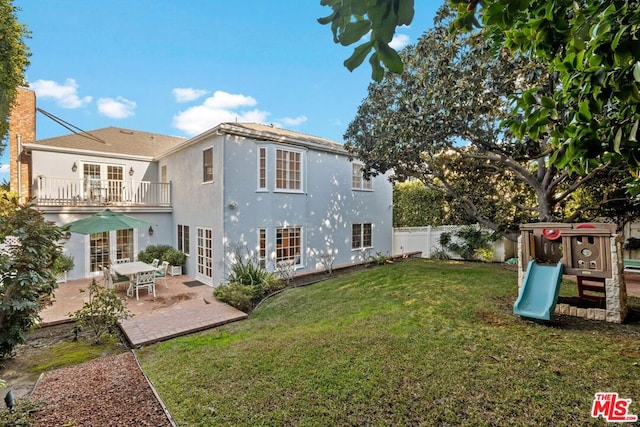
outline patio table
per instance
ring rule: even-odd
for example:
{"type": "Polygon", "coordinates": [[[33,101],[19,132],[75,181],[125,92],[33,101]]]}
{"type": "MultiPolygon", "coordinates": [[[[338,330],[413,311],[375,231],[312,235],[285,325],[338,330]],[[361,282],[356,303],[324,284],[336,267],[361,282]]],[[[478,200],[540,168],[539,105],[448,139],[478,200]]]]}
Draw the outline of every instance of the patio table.
{"type": "Polygon", "coordinates": [[[113,271],[121,275],[128,276],[132,276],[138,273],[150,271],[155,271],[156,269],[153,265],[138,261],[118,264],[114,264],[110,267],[113,271]]]}

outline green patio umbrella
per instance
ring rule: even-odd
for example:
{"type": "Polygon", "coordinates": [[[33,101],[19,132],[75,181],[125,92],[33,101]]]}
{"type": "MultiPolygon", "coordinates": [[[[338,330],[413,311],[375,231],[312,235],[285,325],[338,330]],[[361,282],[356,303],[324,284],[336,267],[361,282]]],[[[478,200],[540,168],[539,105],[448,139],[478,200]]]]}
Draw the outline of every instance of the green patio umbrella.
{"type": "Polygon", "coordinates": [[[68,223],[62,227],[68,231],[86,235],[100,232],[119,230],[153,226],[154,224],[134,217],[114,212],[109,209],[105,209],[104,211],[96,213],[90,216],[68,223]]]}

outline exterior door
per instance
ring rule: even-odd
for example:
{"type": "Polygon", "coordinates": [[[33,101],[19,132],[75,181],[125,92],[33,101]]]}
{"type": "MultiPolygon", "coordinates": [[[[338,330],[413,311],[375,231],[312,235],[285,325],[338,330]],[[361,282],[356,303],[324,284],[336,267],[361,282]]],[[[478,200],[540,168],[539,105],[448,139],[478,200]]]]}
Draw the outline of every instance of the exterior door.
{"type": "Polygon", "coordinates": [[[212,228],[201,227],[197,227],[197,267],[196,278],[206,284],[213,285],[213,267],[212,232],[212,228]]]}
{"type": "Polygon", "coordinates": [[[125,229],[127,230],[110,231],[98,233],[90,234],[89,243],[89,252],[90,256],[89,263],[89,273],[95,273],[102,272],[103,266],[107,267],[115,260],[127,258],[133,261],[135,255],[134,236],[133,229],[125,229]]]}

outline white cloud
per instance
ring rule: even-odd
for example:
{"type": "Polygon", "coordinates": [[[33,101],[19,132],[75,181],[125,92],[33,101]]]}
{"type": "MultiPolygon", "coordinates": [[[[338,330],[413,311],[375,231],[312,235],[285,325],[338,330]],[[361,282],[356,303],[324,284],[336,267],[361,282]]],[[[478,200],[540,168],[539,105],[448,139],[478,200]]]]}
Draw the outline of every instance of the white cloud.
{"type": "Polygon", "coordinates": [[[105,116],[114,119],[120,119],[127,118],[134,115],[134,111],[136,107],[136,103],[120,96],[114,99],[112,98],[100,98],[97,102],[98,111],[105,116]]]}
{"type": "Polygon", "coordinates": [[[79,108],[89,104],[92,100],[92,96],[79,97],[77,91],[79,86],[74,79],[68,77],[62,85],[52,80],[40,80],[30,83],[30,87],[35,91],[38,98],[53,98],[59,106],[63,108],[72,109],[79,108]]]}
{"type": "Polygon", "coordinates": [[[254,106],[258,103],[253,97],[237,94],[232,94],[222,91],[215,91],[213,95],[205,100],[204,104],[207,108],[218,109],[234,109],[246,106],[254,106]]]}
{"type": "Polygon", "coordinates": [[[216,91],[213,95],[207,98],[202,105],[195,106],[179,113],[173,117],[173,126],[190,135],[196,135],[224,122],[250,122],[265,123],[270,113],[258,109],[246,110],[242,107],[252,107],[257,105],[257,101],[252,97],[239,94],[232,94],[221,91],[216,91]]]}
{"type": "Polygon", "coordinates": [[[10,165],[8,164],[0,164],[0,174],[4,174],[7,173],[7,175],[10,171],[10,165]]]}
{"type": "Polygon", "coordinates": [[[297,126],[307,121],[309,119],[305,116],[299,116],[295,118],[285,117],[278,120],[283,123],[285,127],[286,126],[297,126]]]}
{"type": "Polygon", "coordinates": [[[173,88],[172,92],[176,101],[180,103],[193,101],[200,98],[205,95],[209,92],[206,90],[200,89],[186,88],[173,88]]]}
{"type": "Polygon", "coordinates": [[[389,46],[396,50],[400,50],[406,46],[410,43],[410,38],[408,35],[402,34],[395,34],[392,40],[389,44],[389,46]]]}

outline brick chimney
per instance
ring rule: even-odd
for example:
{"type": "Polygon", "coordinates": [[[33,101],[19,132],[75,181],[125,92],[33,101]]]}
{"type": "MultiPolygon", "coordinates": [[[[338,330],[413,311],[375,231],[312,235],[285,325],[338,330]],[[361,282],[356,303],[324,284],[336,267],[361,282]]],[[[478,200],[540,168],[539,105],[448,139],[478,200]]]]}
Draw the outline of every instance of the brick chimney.
{"type": "Polygon", "coordinates": [[[22,148],[22,144],[35,142],[36,136],[36,99],[35,92],[27,88],[21,87],[17,89],[16,97],[11,110],[9,118],[9,148],[10,154],[9,158],[10,170],[10,191],[18,193],[20,197],[20,202],[27,202],[31,200],[31,156],[26,154],[22,148]]]}

